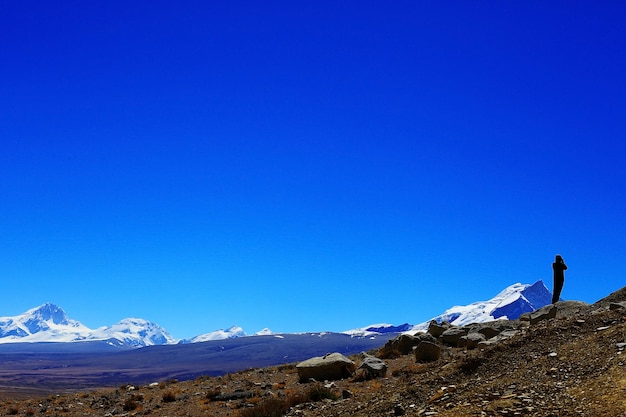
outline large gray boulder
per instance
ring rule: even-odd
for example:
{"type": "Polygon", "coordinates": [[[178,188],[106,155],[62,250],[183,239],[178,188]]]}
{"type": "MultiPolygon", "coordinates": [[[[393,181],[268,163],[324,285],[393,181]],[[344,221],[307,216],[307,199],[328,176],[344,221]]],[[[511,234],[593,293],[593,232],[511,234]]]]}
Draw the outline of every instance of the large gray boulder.
{"type": "Polygon", "coordinates": [[[296,368],[301,382],[307,382],[312,379],[317,381],[336,380],[346,378],[352,375],[356,367],[355,363],[340,353],[333,353],[320,357],[315,357],[296,364],[296,368]]]}
{"type": "Polygon", "coordinates": [[[363,359],[361,363],[358,368],[364,372],[366,378],[369,379],[381,377],[385,377],[387,370],[387,364],[383,360],[376,357],[368,354],[364,352],[362,355],[363,359]]]}
{"type": "Polygon", "coordinates": [[[457,347],[462,336],[466,336],[468,333],[468,329],[460,327],[451,327],[443,332],[440,337],[440,340],[445,344],[450,346],[457,347]]]}

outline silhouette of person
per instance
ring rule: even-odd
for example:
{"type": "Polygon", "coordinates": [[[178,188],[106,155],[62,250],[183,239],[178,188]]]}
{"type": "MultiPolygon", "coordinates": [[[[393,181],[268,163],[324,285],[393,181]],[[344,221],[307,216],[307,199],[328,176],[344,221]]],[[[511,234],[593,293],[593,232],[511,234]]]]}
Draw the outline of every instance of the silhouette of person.
{"type": "Polygon", "coordinates": [[[564,272],[567,268],[561,255],[556,254],[555,261],[552,265],[553,269],[553,291],[552,304],[559,302],[561,292],[564,284],[564,272]]]}

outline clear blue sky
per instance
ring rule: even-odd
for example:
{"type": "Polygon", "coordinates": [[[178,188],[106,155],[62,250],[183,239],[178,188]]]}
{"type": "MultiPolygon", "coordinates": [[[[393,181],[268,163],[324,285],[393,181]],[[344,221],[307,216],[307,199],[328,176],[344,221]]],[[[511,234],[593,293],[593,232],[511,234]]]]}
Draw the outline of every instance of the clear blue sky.
{"type": "Polygon", "coordinates": [[[60,305],[70,316],[93,328],[137,316],[163,325],[174,337],[183,338],[238,324],[251,334],[267,326],[277,332],[326,330],[340,331],[375,323],[419,323],[454,305],[490,298],[507,285],[543,280],[552,288],[551,261],[560,252],[569,266],[562,298],[592,302],[626,285],[626,9],[623,2],[436,2],[432,1],[274,2],[4,1],[0,2],[0,315],[14,315],[48,301],[60,305]]]}

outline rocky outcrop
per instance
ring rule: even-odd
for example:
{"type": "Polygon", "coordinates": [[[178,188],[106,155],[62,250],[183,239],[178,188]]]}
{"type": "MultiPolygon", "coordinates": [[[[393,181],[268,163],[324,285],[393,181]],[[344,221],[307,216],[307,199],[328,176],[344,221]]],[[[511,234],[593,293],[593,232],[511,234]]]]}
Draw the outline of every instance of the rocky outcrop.
{"type": "Polygon", "coordinates": [[[321,381],[330,380],[336,380],[346,378],[352,375],[356,367],[355,363],[340,353],[333,353],[320,357],[315,357],[296,364],[296,368],[301,382],[307,382],[311,380],[321,381]]]}
{"type": "Polygon", "coordinates": [[[411,353],[414,347],[423,341],[429,341],[434,343],[438,340],[434,336],[428,333],[419,333],[415,335],[403,334],[388,341],[383,347],[380,352],[381,356],[386,357],[391,356],[396,352],[403,355],[411,353]]]}

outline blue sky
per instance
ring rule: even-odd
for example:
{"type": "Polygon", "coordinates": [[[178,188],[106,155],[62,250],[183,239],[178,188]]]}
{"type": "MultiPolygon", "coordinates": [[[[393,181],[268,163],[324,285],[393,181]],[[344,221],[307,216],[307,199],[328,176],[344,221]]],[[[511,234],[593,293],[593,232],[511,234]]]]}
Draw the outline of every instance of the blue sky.
{"type": "Polygon", "coordinates": [[[238,324],[251,334],[267,326],[277,332],[326,330],[340,331],[375,323],[421,323],[451,306],[489,298],[511,283],[544,280],[551,289],[551,261],[560,252],[569,266],[562,298],[593,302],[626,285],[626,203],[626,7],[620,2],[369,2],[151,2],[1,2],[0,8],[0,275],[3,291],[0,315],[14,315],[45,302],[54,302],[88,327],[107,326],[127,317],[142,317],[164,326],[174,337],[183,338],[238,324]]]}

